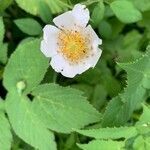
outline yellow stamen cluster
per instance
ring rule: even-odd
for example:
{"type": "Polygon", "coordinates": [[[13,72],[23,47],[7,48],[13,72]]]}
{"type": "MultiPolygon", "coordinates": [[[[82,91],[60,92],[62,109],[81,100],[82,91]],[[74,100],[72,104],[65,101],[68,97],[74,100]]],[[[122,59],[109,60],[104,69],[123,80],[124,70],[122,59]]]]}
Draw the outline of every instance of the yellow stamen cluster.
{"type": "Polygon", "coordinates": [[[77,63],[81,61],[85,58],[88,57],[89,53],[89,46],[88,48],[89,43],[87,42],[89,42],[88,37],[84,36],[78,31],[71,31],[73,30],[69,31],[68,30],[66,31],[62,30],[59,34],[58,44],[59,48],[58,52],[59,52],[69,61],[71,62],[69,63],[77,63]]]}

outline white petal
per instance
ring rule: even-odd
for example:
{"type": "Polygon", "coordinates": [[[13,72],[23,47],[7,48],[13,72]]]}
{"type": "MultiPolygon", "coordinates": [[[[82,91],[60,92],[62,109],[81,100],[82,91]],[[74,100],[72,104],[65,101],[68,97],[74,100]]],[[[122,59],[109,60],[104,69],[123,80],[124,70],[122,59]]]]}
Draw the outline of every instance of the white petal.
{"type": "Polygon", "coordinates": [[[53,69],[57,72],[61,72],[63,69],[66,63],[63,57],[58,54],[58,55],[53,56],[51,59],[50,65],[51,65],[53,69]]]}
{"type": "Polygon", "coordinates": [[[90,17],[89,10],[87,9],[85,5],[78,4],[76,5],[75,5],[72,11],[72,13],[76,20],[78,20],[78,24],[83,27],[87,27],[86,26],[89,21],[90,17]]]}
{"type": "Polygon", "coordinates": [[[62,57],[64,56],[62,56],[58,54],[59,55],[57,55],[53,57],[52,58],[50,63],[52,67],[56,72],[60,73],[64,76],[66,77],[70,77],[70,78],[75,76],[75,74],[71,69],[67,69],[69,68],[69,63],[62,57]]]}
{"type": "Polygon", "coordinates": [[[62,72],[61,73],[62,75],[67,77],[72,78],[78,74],[80,74],[84,72],[90,68],[90,66],[91,65],[87,64],[79,63],[81,64],[73,65],[67,64],[64,68],[62,72]]]}
{"type": "Polygon", "coordinates": [[[68,61],[63,58],[63,56],[62,56],[58,54],[59,55],[57,55],[53,57],[52,58],[50,63],[52,67],[56,72],[60,72],[63,76],[71,78],[73,78],[75,75],[83,73],[85,71],[91,67],[91,65],[89,64],[83,64],[83,63],[76,65],[70,65],[68,61]]]}
{"type": "Polygon", "coordinates": [[[98,48],[100,44],[101,45],[102,44],[102,40],[100,39],[92,28],[91,25],[88,25],[85,30],[85,32],[88,36],[90,39],[89,47],[91,45],[92,47],[91,52],[92,50],[91,55],[92,56],[89,56],[86,60],[86,62],[90,64],[92,66],[90,67],[95,67],[95,66],[97,63],[101,55],[102,51],[102,50],[98,48]]]}
{"type": "Polygon", "coordinates": [[[75,5],[72,11],[69,11],[62,14],[53,19],[53,21],[57,27],[58,26],[60,28],[74,29],[75,28],[82,27],[86,27],[86,26],[88,22],[90,17],[89,15],[89,11],[86,7],[85,9],[85,5],[84,5],[79,4],[75,5]]]}
{"type": "Polygon", "coordinates": [[[73,27],[75,23],[76,22],[74,17],[73,16],[71,11],[67,11],[69,12],[66,12],[54,18],[53,21],[57,27],[58,26],[60,28],[65,28],[69,29],[73,27]]]}
{"type": "Polygon", "coordinates": [[[44,36],[44,40],[48,41],[47,40],[49,41],[49,39],[53,38],[54,35],[56,37],[59,31],[60,31],[57,27],[50,25],[46,25],[43,30],[44,34],[43,38],[44,36]]]}
{"type": "Polygon", "coordinates": [[[94,68],[98,61],[102,53],[102,50],[97,47],[97,49],[93,50],[93,55],[89,57],[86,61],[86,63],[87,63],[92,67],[94,68]]]}
{"type": "Polygon", "coordinates": [[[43,40],[42,39],[40,48],[42,53],[47,57],[51,57],[52,55],[52,53],[50,53],[50,45],[43,40]]]}
{"type": "Polygon", "coordinates": [[[91,40],[92,43],[93,41],[93,46],[95,47],[96,46],[97,48],[97,45],[101,45],[102,43],[102,41],[97,35],[91,26],[92,25],[88,25],[85,30],[85,34],[86,33],[90,36],[91,40]]]}
{"type": "Polygon", "coordinates": [[[44,31],[43,40],[41,43],[41,50],[43,54],[47,57],[52,57],[52,56],[57,54],[58,47],[57,45],[57,41],[58,37],[59,29],[51,25],[46,25],[43,30],[44,31]]]}

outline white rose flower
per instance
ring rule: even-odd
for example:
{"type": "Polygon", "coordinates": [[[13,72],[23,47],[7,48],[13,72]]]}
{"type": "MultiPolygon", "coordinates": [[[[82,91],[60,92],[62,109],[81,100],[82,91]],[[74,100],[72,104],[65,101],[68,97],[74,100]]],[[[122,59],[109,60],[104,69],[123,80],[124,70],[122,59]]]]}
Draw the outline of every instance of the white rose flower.
{"type": "Polygon", "coordinates": [[[62,14],[53,19],[54,24],[58,27],[56,27],[51,25],[46,25],[43,30],[44,32],[43,39],[41,43],[41,50],[44,55],[51,58],[50,64],[55,71],[60,73],[64,76],[72,78],[76,75],[82,73],[91,67],[93,68],[96,64],[101,56],[102,50],[97,47],[101,44],[102,44],[102,41],[97,35],[90,25],[86,26],[90,18],[89,14],[89,10],[87,9],[85,5],[78,4],[76,5],[75,5],[72,11],[69,11],[62,14]]]}

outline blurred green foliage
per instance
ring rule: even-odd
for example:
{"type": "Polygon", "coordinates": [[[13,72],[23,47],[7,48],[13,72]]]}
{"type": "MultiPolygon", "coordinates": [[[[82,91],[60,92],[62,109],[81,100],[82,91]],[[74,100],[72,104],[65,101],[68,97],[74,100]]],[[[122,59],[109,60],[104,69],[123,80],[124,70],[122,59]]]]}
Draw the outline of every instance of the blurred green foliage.
{"type": "Polygon", "coordinates": [[[45,150],[81,150],[114,150],[118,149],[135,150],[150,150],[150,45],[150,0],[0,0],[0,150],[30,150],[34,149],[45,150]],[[40,43],[42,36],[42,28],[47,24],[53,24],[53,18],[62,13],[71,9],[78,3],[86,5],[90,11],[90,23],[100,38],[102,39],[103,43],[100,47],[103,51],[102,56],[94,69],[90,69],[81,75],[79,75],[72,79],[68,79],[57,73],[49,66],[49,60],[43,56],[40,50],[40,43]]]}

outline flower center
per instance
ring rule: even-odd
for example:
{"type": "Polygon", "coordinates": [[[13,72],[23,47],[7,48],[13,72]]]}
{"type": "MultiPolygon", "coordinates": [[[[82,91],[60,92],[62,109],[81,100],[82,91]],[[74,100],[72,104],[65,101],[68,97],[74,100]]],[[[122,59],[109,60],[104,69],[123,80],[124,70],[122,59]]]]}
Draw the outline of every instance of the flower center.
{"type": "Polygon", "coordinates": [[[87,37],[82,35],[79,31],[67,31],[69,30],[65,31],[64,30],[59,33],[59,37],[58,41],[59,49],[58,51],[69,61],[71,62],[69,63],[78,63],[78,62],[83,60],[86,56],[87,58],[89,54],[88,38],[87,37]]]}

